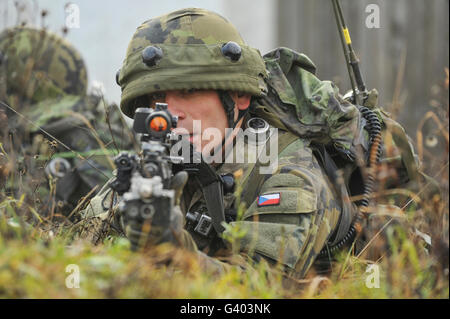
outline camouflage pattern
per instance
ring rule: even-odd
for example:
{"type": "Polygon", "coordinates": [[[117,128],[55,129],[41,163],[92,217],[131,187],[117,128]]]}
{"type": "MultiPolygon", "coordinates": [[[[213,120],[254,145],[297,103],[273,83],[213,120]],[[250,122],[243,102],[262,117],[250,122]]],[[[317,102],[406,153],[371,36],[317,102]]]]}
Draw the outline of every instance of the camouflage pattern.
{"type": "MultiPolygon", "coordinates": [[[[260,163],[224,164],[214,167],[219,174],[242,172],[241,194],[227,194],[224,200],[226,211],[236,211],[238,202],[244,202],[246,207],[241,219],[228,222],[244,230],[245,234],[224,252],[216,237],[205,237],[190,229],[183,230],[180,241],[183,246],[197,252],[204,265],[222,271],[234,264],[245,269],[251,269],[249,260],[266,260],[271,264],[281,263],[288,274],[302,279],[311,267],[326,244],[336,242],[337,234],[345,235],[349,225],[340,229],[355,216],[356,208],[348,197],[352,192],[342,192],[342,188],[348,189],[357,165],[346,160],[351,155],[367,154],[369,142],[364,119],[356,106],[343,99],[334,83],[319,80],[315,75],[315,66],[307,56],[285,48],[279,48],[264,56],[265,70],[260,69],[261,58],[251,58],[245,67],[224,59],[220,52],[221,43],[232,40],[242,45],[244,56],[248,49],[228,22],[216,14],[197,9],[185,9],[145,22],[136,32],[129,46],[126,59],[120,72],[119,81],[122,88],[121,110],[130,117],[138,105],[142,96],[167,90],[211,89],[234,90],[252,93],[254,97],[249,116],[260,117],[279,130],[278,138],[279,150],[277,168],[270,174],[259,174],[260,163]],[[332,147],[342,159],[342,180],[331,180],[314,151],[316,144],[332,147]],[[142,60],[141,53],[148,45],[156,45],[162,49],[163,57],[154,67],[148,67],[142,60]],[[280,204],[260,207],[256,202],[260,195],[280,193],[280,204]],[[230,259],[226,264],[213,257],[228,255],[237,250],[241,258],[230,259]],[[220,27],[212,28],[208,21],[223,25],[230,32],[222,36],[220,27]],[[236,80],[235,75],[248,77],[246,81],[236,80]],[[238,88],[231,82],[246,84],[238,88]],[[247,73],[247,66],[255,73],[247,73]],[[255,80],[249,83],[249,75],[255,80]]],[[[389,181],[389,187],[406,187],[419,176],[413,149],[400,125],[391,120],[377,105],[377,91],[371,91],[367,104],[383,123],[383,139],[393,136],[383,147],[381,166],[387,163],[399,174],[394,181],[389,181]],[[390,159],[391,152],[398,152],[398,159],[390,159]]],[[[111,199],[111,193],[105,188],[90,203],[82,213],[85,219],[81,227],[88,237],[99,233],[94,226],[110,216],[109,205],[116,207],[121,198],[111,199]]],[[[212,216],[208,210],[199,185],[190,179],[183,191],[181,212],[200,212],[212,216]]],[[[258,150],[250,145],[243,149],[246,154],[258,154],[258,150]]],[[[363,182],[361,178],[356,184],[362,194],[363,182]]],[[[116,216],[116,229],[120,229],[120,216],[116,216]]]]}
{"type": "Polygon", "coordinates": [[[119,82],[122,90],[121,109],[125,115],[132,117],[135,109],[147,105],[134,105],[145,102],[136,101],[136,98],[157,92],[171,90],[208,89],[247,92],[257,96],[262,94],[265,90],[264,80],[266,73],[264,63],[258,50],[248,47],[244,42],[235,27],[220,15],[201,9],[190,8],[181,10],[146,21],[136,31],[128,47],[125,60],[119,74],[119,82]],[[149,46],[157,46],[163,51],[163,58],[151,68],[142,61],[142,51],[149,46]],[[242,50],[241,58],[234,62],[224,56],[221,52],[221,47],[230,40],[239,44],[242,50]]]}
{"type": "MultiPolygon", "coordinates": [[[[287,130],[314,143],[331,146],[345,158],[348,153],[357,156],[366,153],[366,162],[368,158],[368,132],[366,126],[366,121],[358,110],[356,106],[343,99],[337,88],[332,82],[319,80],[315,75],[316,67],[308,57],[302,54],[286,48],[279,48],[263,56],[270,75],[267,81],[269,90],[266,98],[258,100],[261,105],[256,106],[255,114],[263,118],[276,127],[287,130]]],[[[401,125],[392,119],[378,104],[378,93],[374,88],[370,93],[364,105],[373,111],[381,122],[382,132],[382,149],[380,163],[376,169],[380,175],[388,175],[382,178],[380,189],[405,188],[417,192],[421,190],[421,186],[429,184],[423,194],[424,199],[439,193],[436,183],[420,171],[420,164],[416,155],[410,139],[401,125]]],[[[350,182],[350,176],[346,176],[347,187],[350,182]]]]}
{"type": "Polygon", "coordinates": [[[48,98],[54,98],[64,95],[85,95],[87,87],[87,71],[81,56],[75,48],[64,39],[48,31],[22,27],[18,27],[11,29],[7,29],[0,34],[0,51],[2,59],[0,66],[0,98],[5,101],[7,96],[10,104],[20,105],[25,101],[32,104],[48,98]],[[12,96],[20,97],[20,101],[13,101],[12,96]]]}
{"type": "MultiPolygon", "coordinates": [[[[235,164],[236,161],[226,160],[234,163],[224,163],[217,170],[218,174],[235,173],[242,169],[243,179],[239,182],[243,190],[239,201],[244,203],[246,208],[241,220],[229,223],[244,230],[245,234],[236,244],[244,255],[256,260],[262,257],[268,260],[272,264],[279,262],[284,266],[287,273],[299,278],[303,277],[311,266],[322,248],[337,228],[339,219],[344,209],[329,179],[323,172],[309,145],[308,139],[300,139],[288,132],[279,130],[278,137],[279,153],[275,170],[270,174],[260,174],[260,162],[235,164]],[[281,199],[279,205],[275,205],[258,207],[257,202],[259,195],[279,193],[281,199]]],[[[203,211],[206,206],[200,191],[198,189],[191,197],[186,189],[184,201],[184,211],[203,211]]],[[[199,248],[212,255],[213,251],[208,240],[192,231],[191,234],[199,248]]],[[[235,194],[230,194],[225,197],[226,209],[237,209],[235,194]]],[[[246,156],[252,153],[260,154],[267,149],[262,149],[247,143],[244,151],[246,156]]],[[[234,152],[230,152],[229,156],[233,156],[234,152]]]]}
{"type": "MultiPolygon", "coordinates": [[[[368,134],[365,120],[355,106],[342,98],[334,84],[328,81],[321,81],[315,77],[316,66],[305,55],[286,48],[279,48],[263,56],[270,75],[268,80],[269,92],[266,99],[261,99],[262,106],[257,106],[255,114],[265,119],[274,126],[285,129],[314,143],[332,145],[335,151],[341,155],[351,153],[360,158],[365,153],[364,161],[368,162],[368,134]]],[[[436,181],[425,175],[422,171],[410,139],[401,125],[392,119],[388,113],[378,106],[378,93],[374,88],[369,93],[364,105],[373,111],[380,121],[381,125],[382,146],[380,161],[374,168],[377,185],[373,192],[379,194],[369,202],[372,207],[363,224],[363,231],[355,249],[362,249],[383,226],[398,224],[400,217],[405,228],[404,212],[407,208],[416,205],[415,194],[420,195],[419,200],[430,199],[434,196],[440,196],[440,191],[436,181]],[[394,217],[395,223],[390,221],[394,217]]],[[[342,171],[346,187],[351,195],[360,195],[364,186],[364,180],[356,173],[361,171],[354,162],[353,166],[347,162],[338,166],[342,171]]],[[[381,249],[377,249],[375,244],[370,244],[372,249],[366,249],[365,253],[375,260],[382,255],[381,249]]],[[[367,174],[362,168],[362,175],[367,174]]]]}
{"type": "Polygon", "coordinates": [[[366,136],[364,132],[360,113],[356,107],[340,97],[337,87],[331,81],[321,81],[314,75],[316,67],[307,56],[286,48],[279,48],[265,55],[266,68],[269,72],[268,85],[272,90],[268,93],[268,98],[262,101],[262,106],[257,114],[265,118],[275,126],[289,130],[295,134],[325,145],[332,144],[337,148],[343,151],[356,153],[356,146],[360,145],[367,149],[365,142],[366,136]]]}
{"type": "Polygon", "coordinates": [[[64,39],[47,31],[21,27],[6,30],[0,34],[0,49],[2,60],[0,67],[0,100],[12,107],[19,115],[9,109],[1,107],[6,112],[8,119],[6,128],[11,137],[11,149],[14,149],[18,157],[17,166],[27,174],[20,186],[12,175],[6,187],[13,193],[26,193],[35,199],[38,211],[44,214],[70,214],[82,197],[89,193],[93,188],[102,186],[112,175],[113,164],[111,158],[121,149],[132,148],[130,132],[121,121],[120,111],[116,105],[106,105],[100,94],[87,94],[87,72],[80,54],[64,39]],[[44,170],[56,159],[65,159],[70,165],[70,170],[62,177],[49,176],[44,170]],[[106,121],[106,108],[109,114],[110,126],[106,121]]]}
{"type": "MultiPolygon", "coordinates": [[[[299,138],[287,132],[279,131],[278,143],[284,146],[278,157],[278,165],[272,174],[263,174],[257,183],[250,182],[251,175],[259,175],[257,164],[251,162],[237,163],[229,158],[223,164],[215,168],[218,174],[242,172],[242,176],[247,176],[240,183],[244,191],[241,195],[241,202],[245,202],[247,208],[241,220],[229,223],[234,226],[241,227],[246,233],[236,244],[240,252],[240,257],[230,254],[234,247],[219,253],[227,258],[225,263],[216,258],[217,249],[214,237],[205,237],[190,229],[184,230],[180,237],[182,245],[192,251],[198,251],[202,263],[210,270],[224,271],[233,265],[243,268],[252,268],[248,261],[263,258],[274,265],[279,259],[287,272],[296,277],[303,277],[311,266],[322,248],[336,229],[343,209],[330,181],[324,174],[308,145],[308,140],[299,138]],[[257,196],[276,192],[280,193],[282,200],[278,206],[256,207],[257,196]],[[252,198],[248,203],[245,198],[252,198]]],[[[94,198],[83,212],[84,222],[79,225],[81,236],[95,241],[99,235],[99,226],[110,214],[108,208],[111,203],[111,193],[105,188],[94,198]]],[[[189,180],[184,190],[181,203],[181,210],[185,214],[189,211],[203,212],[209,215],[202,193],[193,180],[189,180]]],[[[250,154],[258,154],[265,151],[265,147],[257,147],[252,144],[246,144],[243,150],[245,159],[250,154]]],[[[226,210],[235,209],[236,194],[227,194],[224,199],[226,210]]],[[[230,151],[229,156],[236,156],[234,151],[230,151]]],[[[116,222],[115,229],[119,228],[120,222],[116,222]]],[[[119,202],[121,198],[116,198],[115,203],[119,202]]],[[[118,209],[114,208],[116,214],[118,209]]]]}

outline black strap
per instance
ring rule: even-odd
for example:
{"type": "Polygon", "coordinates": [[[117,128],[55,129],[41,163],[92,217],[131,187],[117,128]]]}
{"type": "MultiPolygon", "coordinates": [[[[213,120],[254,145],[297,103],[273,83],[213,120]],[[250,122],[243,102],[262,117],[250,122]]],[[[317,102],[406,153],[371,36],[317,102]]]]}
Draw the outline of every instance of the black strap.
{"type": "Polygon", "coordinates": [[[235,102],[227,91],[218,91],[218,94],[226,114],[228,123],[228,127],[233,128],[234,128],[234,112],[235,102]]]}
{"type": "MultiPolygon", "coordinates": [[[[220,234],[225,230],[221,223],[225,220],[225,211],[223,199],[223,190],[221,177],[206,163],[202,159],[200,164],[183,164],[183,169],[189,173],[195,175],[201,186],[208,212],[212,219],[213,226],[217,233],[220,234]]],[[[239,110],[238,119],[234,122],[234,114],[235,102],[227,91],[218,91],[218,94],[224,108],[226,114],[229,127],[234,129],[238,122],[244,117],[248,110],[239,110]]],[[[225,136],[222,141],[220,146],[222,149],[228,136],[225,136]]]]}
{"type": "MultiPolygon", "coordinates": [[[[249,108],[243,110],[239,110],[238,117],[236,121],[234,121],[234,111],[235,105],[234,101],[228,92],[224,91],[218,90],[218,94],[226,114],[228,123],[228,127],[233,129],[233,130],[229,130],[222,140],[221,144],[216,147],[210,151],[210,155],[212,156],[220,151],[224,149],[225,143],[234,129],[239,121],[248,113],[249,108]]],[[[222,160],[225,160],[225,152],[223,152],[222,155],[223,156],[222,160]]]]}
{"type": "Polygon", "coordinates": [[[344,236],[348,233],[353,217],[356,213],[355,208],[349,200],[348,192],[344,181],[340,184],[335,184],[338,180],[338,176],[336,173],[338,169],[335,163],[323,144],[311,144],[311,148],[313,149],[313,153],[328,177],[332,179],[332,184],[341,203],[342,212],[339,218],[338,226],[328,241],[330,245],[334,245],[344,238],[344,236]]]}
{"type": "Polygon", "coordinates": [[[217,174],[211,166],[204,161],[201,153],[197,152],[193,149],[193,145],[189,143],[191,158],[185,160],[185,162],[181,164],[173,164],[173,171],[175,175],[178,171],[182,170],[186,171],[189,175],[195,177],[201,187],[208,211],[212,219],[213,226],[217,233],[220,234],[224,231],[224,227],[220,224],[225,220],[222,182],[221,177],[217,174]],[[200,157],[200,163],[192,159],[198,156],[200,157]]]}
{"type": "Polygon", "coordinates": [[[235,102],[227,91],[223,91],[219,90],[218,93],[221,102],[225,111],[227,118],[228,123],[228,127],[232,128],[234,129],[241,118],[243,118],[248,111],[249,108],[248,108],[244,110],[239,110],[238,117],[236,121],[234,121],[234,114],[235,102]]]}

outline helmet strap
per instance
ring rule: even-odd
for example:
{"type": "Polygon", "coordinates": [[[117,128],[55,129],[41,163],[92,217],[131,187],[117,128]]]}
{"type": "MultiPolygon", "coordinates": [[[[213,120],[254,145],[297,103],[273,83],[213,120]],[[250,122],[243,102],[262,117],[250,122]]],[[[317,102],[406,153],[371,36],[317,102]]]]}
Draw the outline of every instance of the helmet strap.
{"type": "Polygon", "coordinates": [[[217,146],[214,150],[211,150],[211,153],[215,154],[219,150],[224,148],[226,141],[234,130],[239,121],[247,114],[249,107],[244,110],[239,110],[238,117],[236,121],[234,121],[234,113],[235,103],[228,91],[218,90],[218,94],[221,101],[226,114],[229,128],[232,128],[232,130],[229,130],[222,140],[221,144],[217,146]]]}
{"type": "Polygon", "coordinates": [[[234,114],[235,102],[227,91],[219,90],[218,93],[221,102],[223,107],[224,108],[228,123],[228,127],[233,128],[234,128],[234,114]]]}
{"type": "Polygon", "coordinates": [[[247,113],[248,109],[248,108],[244,110],[239,110],[238,117],[236,121],[234,121],[234,113],[235,103],[228,91],[219,90],[218,93],[221,102],[225,111],[227,118],[228,123],[228,127],[232,128],[234,130],[237,124],[243,116],[247,113]]]}

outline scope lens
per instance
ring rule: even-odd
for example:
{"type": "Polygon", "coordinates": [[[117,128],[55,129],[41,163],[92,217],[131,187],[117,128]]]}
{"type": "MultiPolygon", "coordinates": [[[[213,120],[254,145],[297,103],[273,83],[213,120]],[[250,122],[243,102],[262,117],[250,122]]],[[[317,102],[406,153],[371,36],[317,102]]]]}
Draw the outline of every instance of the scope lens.
{"type": "Polygon", "coordinates": [[[154,131],[161,132],[166,130],[168,125],[167,121],[164,117],[158,116],[156,117],[154,117],[150,122],[150,129],[154,131]]]}

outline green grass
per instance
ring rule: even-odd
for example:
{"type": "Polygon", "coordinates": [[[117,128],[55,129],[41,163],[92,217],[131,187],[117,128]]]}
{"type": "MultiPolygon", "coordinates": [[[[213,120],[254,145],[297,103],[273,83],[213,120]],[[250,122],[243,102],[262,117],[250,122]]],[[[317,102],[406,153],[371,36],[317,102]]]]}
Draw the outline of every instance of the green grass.
{"type": "Polygon", "coordinates": [[[369,262],[343,252],[339,255],[331,273],[327,277],[315,275],[313,270],[306,279],[299,281],[284,279],[264,263],[255,266],[253,271],[245,273],[233,270],[220,275],[203,272],[195,256],[183,250],[174,248],[169,245],[160,245],[138,253],[130,251],[128,239],[122,238],[108,238],[103,244],[95,246],[88,242],[81,240],[71,242],[64,234],[54,235],[48,231],[39,232],[34,228],[24,226],[15,218],[5,219],[6,203],[2,202],[0,211],[0,298],[445,298],[449,298],[448,277],[436,256],[426,251],[420,243],[409,238],[407,233],[403,232],[390,242],[391,254],[381,259],[378,265],[380,272],[379,288],[367,288],[366,282],[370,273],[366,272],[369,262]],[[65,284],[72,272],[66,272],[69,265],[77,265],[80,275],[79,288],[68,288],[65,284]]]}

